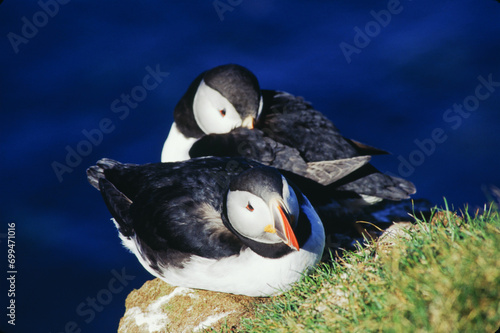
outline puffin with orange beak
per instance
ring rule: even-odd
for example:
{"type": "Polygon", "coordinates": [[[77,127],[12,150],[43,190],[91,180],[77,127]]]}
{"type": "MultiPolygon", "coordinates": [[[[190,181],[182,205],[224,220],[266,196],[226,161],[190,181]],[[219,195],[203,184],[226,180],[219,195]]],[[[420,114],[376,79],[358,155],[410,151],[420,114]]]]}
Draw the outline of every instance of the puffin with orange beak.
{"type": "Polygon", "coordinates": [[[266,296],[275,295],[287,290],[319,261],[323,253],[325,238],[323,226],[318,216],[306,197],[277,170],[243,158],[193,158],[186,162],[146,164],[142,165],[124,164],[108,159],[102,159],[86,171],[90,184],[99,190],[112,216],[123,243],[149,272],[172,285],[252,296],[266,296]]]}

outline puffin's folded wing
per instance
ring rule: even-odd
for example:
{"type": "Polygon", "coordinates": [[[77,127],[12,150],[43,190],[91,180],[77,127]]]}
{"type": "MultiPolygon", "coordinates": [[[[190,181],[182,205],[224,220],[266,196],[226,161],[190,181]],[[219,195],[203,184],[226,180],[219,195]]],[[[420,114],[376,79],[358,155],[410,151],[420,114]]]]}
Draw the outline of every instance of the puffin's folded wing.
{"type": "Polygon", "coordinates": [[[307,170],[304,176],[319,183],[320,184],[326,186],[331,184],[345,177],[369,162],[371,158],[370,156],[359,156],[355,157],[329,161],[307,162],[307,170]]]}
{"type": "Polygon", "coordinates": [[[261,131],[256,129],[252,130],[244,128],[237,128],[228,133],[222,134],[212,134],[204,136],[194,144],[190,151],[190,158],[205,156],[217,156],[221,157],[226,156],[232,157],[239,156],[257,161],[266,165],[301,176],[305,177],[325,186],[330,184],[346,176],[369,162],[371,156],[358,156],[350,158],[328,161],[306,162],[297,149],[288,146],[275,141],[267,136],[261,131]]]}
{"type": "Polygon", "coordinates": [[[237,128],[228,133],[222,134],[211,134],[203,137],[194,143],[189,153],[191,158],[206,156],[231,157],[242,157],[256,161],[269,166],[303,175],[306,173],[307,165],[296,149],[287,146],[279,143],[265,136],[263,132],[257,129],[251,130],[244,128],[237,128]]]}

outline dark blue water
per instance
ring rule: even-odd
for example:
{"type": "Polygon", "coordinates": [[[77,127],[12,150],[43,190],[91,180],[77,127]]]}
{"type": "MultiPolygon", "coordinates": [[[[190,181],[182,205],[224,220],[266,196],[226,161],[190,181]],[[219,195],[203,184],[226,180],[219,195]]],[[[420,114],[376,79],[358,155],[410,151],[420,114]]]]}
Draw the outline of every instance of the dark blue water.
{"type": "Polygon", "coordinates": [[[404,176],[417,184],[416,198],[426,198],[441,206],[444,197],[457,208],[481,206],[488,200],[483,187],[500,184],[499,167],[500,129],[500,5],[495,1],[333,1],[227,1],[164,4],[159,2],[140,3],[128,1],[110,3],[44,0],[38,1],[4,1],[0,6],[1,75],[0,80],[2,183],[0,214],[0,259],[2,270],[0,330],[8,332],[112,332],[117,328],[127,294],[151,277],[121,245],[100,195],[86,181],[85,170],[102,156],[126,162],[142,163],[159,161],[162,145],[171,123],[173,107],[193,78],[203,70],[225,63],[239,63],[254,71],[263,88],[284,90],[304,97],[333,120],[345,136],[388,150],[394,155],[375,157],[372,162],[382,171],[404,176]],[[7,237],[9,223],[15,223],[15,297],[8,297],[7,237]],[[15,298],[15,327],[7,323],[7,304],[15,298]]]}

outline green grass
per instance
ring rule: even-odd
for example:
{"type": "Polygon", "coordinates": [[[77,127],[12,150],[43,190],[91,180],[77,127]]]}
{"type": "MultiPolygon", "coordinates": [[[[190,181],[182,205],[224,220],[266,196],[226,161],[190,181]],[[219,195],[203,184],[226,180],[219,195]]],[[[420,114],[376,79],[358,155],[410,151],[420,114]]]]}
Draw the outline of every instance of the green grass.
{"type": "MultiPolygon", "coordinates": [[[[410,229],[397,237],[382,239],[354,252],[347,253],[342,260],[320,266],[314,274],[304,278],[289,292],[274,299],[271,303],[257,307],[255,318],[243,319],[237,332],[467,332],[494,332],[500,327],[500,217],[497,210],[491,208],[482,214],[471,216],[466,210],[460,217],[447,209],[436,211],[432,223],[420,220],[410,229]]],[[[227,328],[221,331],[231,331],[227,328]]]]}

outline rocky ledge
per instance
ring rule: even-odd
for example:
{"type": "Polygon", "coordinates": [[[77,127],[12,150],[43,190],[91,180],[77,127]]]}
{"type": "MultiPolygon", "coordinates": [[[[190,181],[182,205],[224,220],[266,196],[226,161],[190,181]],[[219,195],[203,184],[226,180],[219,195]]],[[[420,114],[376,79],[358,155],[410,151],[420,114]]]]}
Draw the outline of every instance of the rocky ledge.
{"type": "Polygon", "coordinates": [[[157,278],[145,283],[140,289],[132,291],[126,299],[126,311],[119,323],[118,333],[145,333],[168,332],[196,332],[211,327],[217,329],[224,325],[229,328],[238,324],[242,317],[252,317],[256,304],[267,302],[269,298],[259,298],[220,293],[202,290],[198,290],[181,287],[173,287],[157,278]]]}

